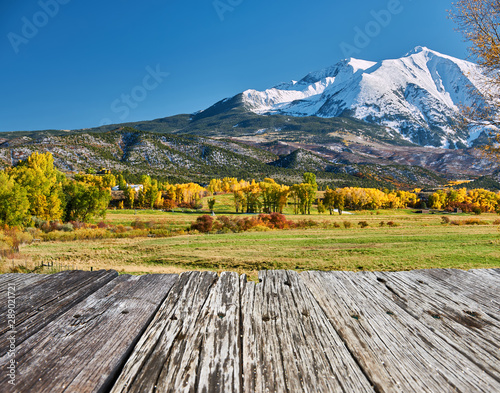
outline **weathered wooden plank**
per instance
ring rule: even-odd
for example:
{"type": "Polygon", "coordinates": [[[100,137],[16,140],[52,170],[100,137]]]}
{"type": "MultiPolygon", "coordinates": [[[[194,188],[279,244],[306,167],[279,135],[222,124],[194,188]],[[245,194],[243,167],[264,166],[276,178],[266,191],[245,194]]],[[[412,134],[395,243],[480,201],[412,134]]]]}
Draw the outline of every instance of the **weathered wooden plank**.
{"type": "Polygon", "coordinates": [[[428,327],[443,340],[495,379],[500,382],[500,326],[490,317],[480,310],[480,305],[469,299],[458,296],[454,292],[441,288],[435,288],[415,278],[412,274],[407,272],[387,273],[373,273],[367,272],[362,274],[375,285],[379,284],[381,290],[401,308],[428,327]]]}
{"type": "MultiPolygon", "coordinates": [[[[17,345],[21,344],[24,340],[39,331],[59,316],[119,275],[113,271],[86,272],[82,271],[66,271],[48,276],[16,292],[15,303],[15,315],[16,341],[17,345]]],[[[0,328],[0,348],[6,348],[10,328],[4,323],[0,328]]],[[[4,303],[0,305],[0,315],[6,315],[8,304],[4,303]]]]}
{"type": "Polygon", "coordinates": [[[260,284],[242,282],[242,312],[243,386],[245,392],[374,392],[373,388],[355,361],[331,324],[306,287],[295,272],[276,271],[259,273],[260,284]]]}
{"type": "Polygon", "coordinates": [[[484,278],[488,280],[492,280],[498,283],[500,282],[500,269],[472,269],[467,272],[484,278]]]}
{"type": "MultiPolygon", "coordinates": [[[[242,380],[241,375],[240,317],[240,303],[239,276],[235,273],[222,273],[204,308],[204,325],[200,332],[202,339],[201,346],[202,350],[199,356],[198,367],[196,371],[196,379],[194,387],[198,392],[229,392],[240,393],[242,380]]],[[[177,378],[173,381],[175,386],[176,381],[182,381],[177,378]]],[[[168,385],[163,384],[165,391],[168,385]]],[[[187,387],[184,391],[191,391],[187,387]]]]}
{"type": "Polygon", "coordinates": [[[470,299],[481,305],[481,309],[500,323],[500,294],[498,290],[498,283],[491,279],[485,279],[475,274],[460,270],[448,269],[433,269],[429,270],[420,270],[409,272],[418,279],[435,287],[440,287],[446,289],[455,293],[459,296],[470,299]]]}
{"type": "MultiPolygon", "coordinates": [[[[16,356],[18,366],[15,392],[99,392],[108,390],[142,333],[173,285],[178,279],[178,275],[148,275],[139,277],[121,276],[115,279],[88,297],[19,345],[16,356]]],[[[0,386],[7,387],[6,376],[4,372],[0,376],[0,386]]],[[[5,356],[0,359],[0,367],[4,368],[9,359],[5,356]]]]}
{"type": "Polygon", "coordinates": [[[395,302],[380,285],[359,274],[343,272],[322,273],[318,272],[306,272],[301,276],[342,337],[353,354],[379,392],[485,392],[500,391],[500,383],[493,378],[438,336],[422,321],[418,320],[395,302]]]}
{"type": "Polygon", "coordinates": [[[239,323],[239,293],[238,276],[234,273],[223,273],[219,279],[214,272],[191,272],[182,274],[178,283],[172,290],[133,352],[111,392],[207,392],[240,391],[240,371],[238,343],[239,323]]]}
{"type": "Polygon", "coordinates": [[[0,274],[0,292],[4,292],[8,285],[14,286],[16,291],[16,292],[43,279],[47,278],[47,275],[33,274],[12,273],[0,274]]]}

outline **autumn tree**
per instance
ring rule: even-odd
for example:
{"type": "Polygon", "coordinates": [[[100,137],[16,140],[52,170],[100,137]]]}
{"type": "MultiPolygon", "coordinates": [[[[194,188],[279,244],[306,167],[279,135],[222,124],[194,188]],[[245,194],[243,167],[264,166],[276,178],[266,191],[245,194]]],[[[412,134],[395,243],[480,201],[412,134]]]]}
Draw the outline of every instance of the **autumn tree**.
{"type": "Polygon", "coordinates": [[[334,209],[335,199],[334,201],[335,191],[327,187],[324,194],[323,203],[324,207],[329,210],[330,215],[333,215],[334,209]]]}
{"type": "Polygon", "coordinates": [[[243,191],[246,203],[246,213],[255,213],[261,210],[262,204],[260,200],[261,193],[262,191],[258,183],[257,184],[254,179],[253,181],[241,189],[243,191]]]}
{"type": "Polygon", "coordinates": [[[65,183],[63,188],[66,200],[64,212],[64,217],[65,221],[74,221],[87,222],[96,217],[105,217],[107,207],[108,207],[111,197],[110,193],[108,189],[84,182],[74,180],[70,180],[65,183]]]}
{"type": "Polygon", "coordinates": [[[484,80],[475,82],[482,86],[480,94],[476,89],[472,89],[475,99],[473,103],[464,108],[464,116],[469,125],[483,127],[493,126],[490,130],[490,144],[484,149],[489,155],[500,159],[500,134],[498,130],[500,123],[498,112],[500,108],[500,99],[499,95],[500,83],[500,0],[459,0],[453,4],[453,8],[450,12],[452,18],[456,23],[459,30],[470,44],[469,51],[472,57],[483,70],[484,80]]]}
{"type": "Polygon", "coordinates": [[[11,177],[26,191],[30,205],[30,212],[32,216],[47,220],[60,220],[63,215],[64,197],[62,191],[62,182],[66,179],[64,175],[55,169],[53,157],[51,153],[41,153],[34,152],[26,160],[19,163],[17,167],[13,168],[10,173],[11,177]]]}
{"type": "Polygon", "coordinates": [[[10,226],[24,226],[31,221],[30,210],[30,204],[27,195],[27,191],[18,184],[4,172],[0,172],[0,223],[9,225],[10,226]]]}

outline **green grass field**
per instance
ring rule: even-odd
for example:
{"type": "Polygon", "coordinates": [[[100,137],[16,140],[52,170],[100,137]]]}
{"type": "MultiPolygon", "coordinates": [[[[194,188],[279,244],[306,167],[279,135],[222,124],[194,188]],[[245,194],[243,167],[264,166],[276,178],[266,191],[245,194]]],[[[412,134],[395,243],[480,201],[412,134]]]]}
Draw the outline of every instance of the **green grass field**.
{"type": "MultiPolygon", "coordinates": [[[[319,270],[367,270],[392,271],[431,268],[456,268],[460,269],[500,267],[500,235],[499,226],[492,223],[499,218],[492,213],[479,216],[485,225],[442,225],[440,215],[418,215],[409,210],[381,211],[377,212],[361,212],[351,215],[320,215],[300,216],[286,215],[291,220],[312,219],[319,222],[320,226],[309,229],[279,230],[209,235],[201,234],[161,238],[137,238],[60,242],[44,242],[22,247],[19,259],[33,264],[51,260],[64,265],[74,265],[80,269],[115,269],[120,272],[133,274],[154,273],[176,273],[188,270],[234,271],[247,274],[251,279],[256,279],[258,271],[268,269],[319,270]],[[380,226],[380,221],[396,223],[395,227],[380,226]],[[359,228],[358,221],[365,221],[370,225],[365,228],[359,228]],[[325,227],[335,222],[339,223],[341,228],[325,227]],[[352,228],[344,228],[344,221],[351,222],[352,228]]],[[[109,211],[106,222],[128,226],[137,219],[145,221],[162,221],[173,229],[186,229],[202,212],[183,212],[168,213],[153,211],[109,211]]],[[[229,213],[232,209],[228,196],[219,196],[215,210],[218,215],[229,213]]],[[[454,220],[465,220],[472,216],[462,215],[449,216],[454,220]]]]}

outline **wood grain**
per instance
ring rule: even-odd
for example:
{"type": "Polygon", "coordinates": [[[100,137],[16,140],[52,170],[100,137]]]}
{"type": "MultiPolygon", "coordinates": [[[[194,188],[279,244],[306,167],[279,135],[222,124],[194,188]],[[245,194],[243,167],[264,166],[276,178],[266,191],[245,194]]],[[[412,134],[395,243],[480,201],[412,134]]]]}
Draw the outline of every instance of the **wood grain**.
{"type": "MultiPolygon", "coordinates": [[[[111,392],[187,392],[197,391],[198,376],[200,371],[198,366],[203,348],[204,336],[207,320],[209,316],[205,307],[212,291],[218,280],[216,273],[210,272],[190,272],[181,274],[179,280],[170,293],[134,350],[111,392]]],[[[232,275],[224,274],[224,280],[229,280],[232,275]]],[[[238,292],[238,287],[228,289],[238,292]]],[[[230,308],[228,303],[224,308],[230,308]]],[[[211,383],[205,379],[204,383],[211,383]]]]}
{"type": "MultiPolygon", "coordinates": [[[[102,271],[95,272],[67,271],[44,277],[31,285],[25,286],[16,292],[16,305],[15,309],[16,321],[16,345],[20,344],[25,340],[42,329],[52,321],[67,311],[94,292],[118,276],[116,271],[102,271]]],[[[4,324],[0,328],[0,348],[7,347],[8,326],[4,324]]],[[[0,315],[6,315],[8,305],[3,302],[0,306],[0,315]]]]}
{"type": "Polygon", "coordinates": [[[269,271],[259,273],[259,284],[249,283],[242,279],[243,371],[245,392],[373,392],[371,385],[353,358],[328,319],[296,272],[269,271]]]}
{"type": "Polygon", "coordinates": [[[500,383],[492,377],[434,332],[424,320],[420,320],[400,306],[400,302],[408,302],[407,293],[388,289],[373,277],[361,274],[342,272],[321,273],[317,272],[306,272],[301,276],[344,340],[376,388],[380,392],[485,392],[500,391],[500,383]],[[394,297],[400,299],[395,302],[394,297]]]}
{"type": "MultiPolygon", "coordinates": [[[[113,280],[78,304],[19,345],[16,357],[18,365],[18,378],[14,389],[20,392],[99,392],[108,390],[128,357],[134,346],[171,288],[178,279],[176,275],[153,275],[134,277],[124,275],[113,280]]],[[[0,376],[0,387],[8,386],[3,372],[0,376]]],[[[0,367],[4,368],[9,359],[5,355],[0,360],[0,367]]]]}
{"type": "Polygon", "coordinates": [[[5,274],[0,274],[0,293],[6,292],[7,285],[11,285],[15,286],[16,292],[41,280],[51,277],[46,275],[33,274],[11,273],[5,274]]]}

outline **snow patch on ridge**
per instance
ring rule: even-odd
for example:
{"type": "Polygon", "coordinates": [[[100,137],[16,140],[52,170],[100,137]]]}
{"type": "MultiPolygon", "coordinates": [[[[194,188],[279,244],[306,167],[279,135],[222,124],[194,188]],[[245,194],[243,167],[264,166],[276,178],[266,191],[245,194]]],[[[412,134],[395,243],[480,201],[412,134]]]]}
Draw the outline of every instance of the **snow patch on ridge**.
{"type": "Polygon", "coordinates": [[[345,114],[369,122],[387,126],[410,141],[425,146],[442,147],[465,141],[469,144],[476,138],[476,131],[461,129],[459,122],[461,105],[469,105],[473,99],[471,87],[480,92],[483,78],[480,68],[475,64],[436,52],[424,47],[417,47],[402,58],[373,62],[351,58],[319,71],[310,73],[300,80],[280,84],[264,91],[248,90],[242,93],[243,106],[256,114],[283,114],[293,116],[303,116],[336,117],[345,114]]]}

